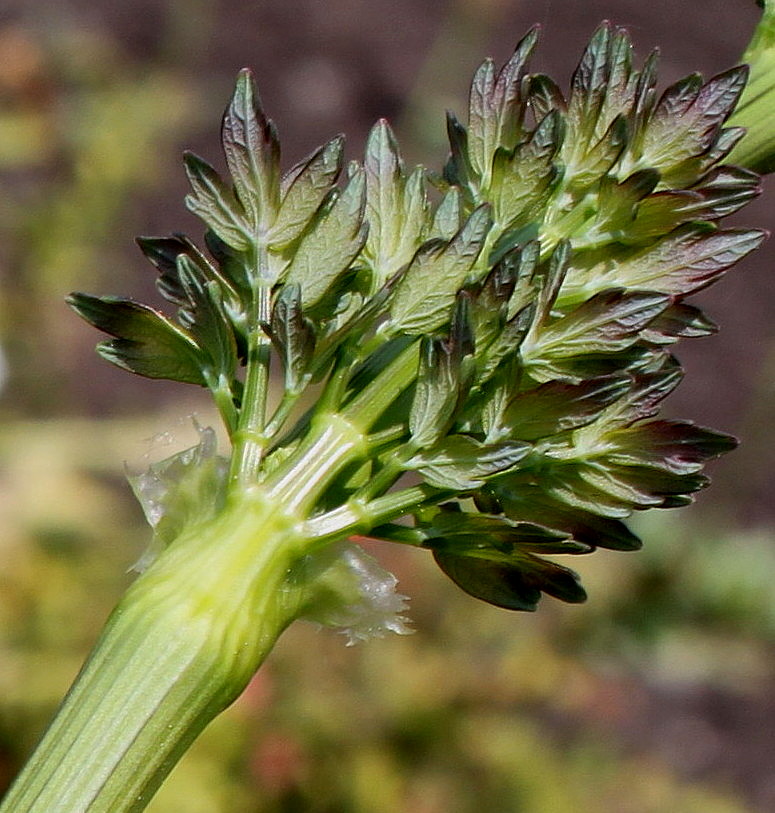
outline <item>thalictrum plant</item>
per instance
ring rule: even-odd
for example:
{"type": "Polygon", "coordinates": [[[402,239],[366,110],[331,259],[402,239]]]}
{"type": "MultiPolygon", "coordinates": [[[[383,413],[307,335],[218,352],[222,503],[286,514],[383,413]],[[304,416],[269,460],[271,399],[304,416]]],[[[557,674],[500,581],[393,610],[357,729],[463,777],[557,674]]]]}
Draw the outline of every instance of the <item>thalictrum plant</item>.
{"type": "Polygon", "coordinates": [[[428,550],[447,577],[472,596],[510,610],[534,610],[543,594],[574,604],[587,598],[575,572],[554,559],[604,548],[634,551],[641,543],[623,521],[635,510],[683,506],[707,483],[702,464],[736,445],[728,435],[659,416],[660,403],[683,378],[673,350],[679,339],[706,336],[716,328],[686,297],[714,282],[764,240],[761,229],[722,228],[718,222],[760,193],[758,175],[724,160],[745,132],[726,123],[746,83],[747,67],[735,67],[705,82],[695,74],[658,93],[654,53],[636,69],[628,34],[605,23],[596,31],[572,79],[569,93],[527,67],[538,33],[530,31],[501,69],[487,59],[473,77],[467,125],[449,115],[450,157],[440,174],[405,167],[391,126],[380,120],[369,134],[362,162],[343,163],[343,138],[335,138],[283,174],[277,132],[264,113],[249,70],[241,72],[221,126],[228,179],[193,153],[184,159],[192,190],[185,202],[206,224],[203,248],[181,234],[137,241],[157,273],[166,311],[122,298],[73,293],[69,303],[82,317],[111,337],[98,346],[102,357],[136,374],[202,386],[211,392],[230,443],[218,451],[213,428],[200,428],[199,444],[152,467],[132,482],[154,532],[153,542],[56,718],[0,811],[140,811],[200,730],[241,693],[285,627],[302,616],[345,629],[351,640],[407,629],[394,579],[348,539],[360,535],[428,550]]]}

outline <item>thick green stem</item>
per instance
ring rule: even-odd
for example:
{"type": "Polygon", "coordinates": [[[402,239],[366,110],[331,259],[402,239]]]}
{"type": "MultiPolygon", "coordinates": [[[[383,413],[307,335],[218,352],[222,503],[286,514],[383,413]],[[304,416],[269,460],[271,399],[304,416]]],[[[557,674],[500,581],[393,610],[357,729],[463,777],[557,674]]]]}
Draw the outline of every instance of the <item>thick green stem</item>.
{"type": "Polygon", "coordinates": [[[347,464],[364,456],[367,448],[365,437],[355,426],[339,415],[323,413],[313,421],[309,438],[301,446],[297,452],[266,481],[265,486],[267,493],[278,500],[282,500],[288,509],[305,515],[311,511],[317,500],[331,481],[347,464]]]}
{"type": "Polygon", "coordinates": [[[728,162],[741,165],[763,174],[775,171],[775,0],[766,0],[763,15],[750,43],[742,57],[742,61],[749,64],[751,70],[749,80],[738,105],[729,123],[734,126],[744,126],[748,131],[729,156],[728,162]]]}
{"type": "Polygon", "coordinates": [[[416,376],[418,363],[419,343],[415,341],[404,349],[368,384],[342,409],[342,413],[348,420],[357,420],[364,430],[368,430],[399,395],[409,386],[416,376]]]}
{"type": "Polygon", "coordinates": [[[169,771],[204,727],[240,694],[283,630],[299,611],[300,595],[284,588],[289,571],[303,548],[297,521],[277,509],[277,503],[255,495],[237,501],[211,522],[190,530],[163,552],[159,559],[134,583],[111,616],[98,643],[37,750],[0,806],[1,813],[120,813],[143,810],[169,771]]]}

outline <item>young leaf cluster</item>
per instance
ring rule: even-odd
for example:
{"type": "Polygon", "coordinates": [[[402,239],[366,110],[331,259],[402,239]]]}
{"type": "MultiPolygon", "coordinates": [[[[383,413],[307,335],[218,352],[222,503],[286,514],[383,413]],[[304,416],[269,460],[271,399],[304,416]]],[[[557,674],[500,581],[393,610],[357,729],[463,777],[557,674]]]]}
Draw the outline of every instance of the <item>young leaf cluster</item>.
{"type": "Polygon", "coordinates": [[[586,598],[574,572],[549,557],[589,552],[597,547],[631,551],[641,544],[623,522],[634,510],[685,505],[707,481],[701,472],[704,462],[734,447],[733,439],[693,424],[659,418],[659,404],[682,379],[672,348],[680,338],[706,336],[716,328],[686,297],[711,283],[763,241],[761,230],[721,228],[719,222],[759,193],[758,175],[722,162],[743,133],[724,126],[746,81],[746,68],[734,68],[705,82],[695,74],[657,93],[655,54],[636,70],[628,34],[605,23],[594,33],[565,96],[551,79],[527,71],[538,32],[530,31],[500,71],[488,59],[473,76],[467,125],[449,115],[450,156],[441,176],[405,167],[389,124],[380,120],[368,137],[363,162],[342,163],[343,140],[337,136],[283,175],[277,133],[263,111],[249,72],[243,70],[223,120],[222,141],[230,181],[198,156],[185,157],[192,190],[186,203],[206,224],[206,253],[184,236],[140,239],[140,247],[158,271],[158,289],[175,310],[174,316],[125,299],[74,294],[69,301],[85,319],[112,337],[99,350],[109,361],[141,375],[203,385],[211,390],[232,441],[230,489],[261,488],[302,516],[311,548],[358,533],[430,549],[443,572],[473,596],[510,609],[534,610],[542,592],[572,603],[586,598]],[[282,393],[272,400],[267,389],[274,368],[282,377],[282,393]]]}

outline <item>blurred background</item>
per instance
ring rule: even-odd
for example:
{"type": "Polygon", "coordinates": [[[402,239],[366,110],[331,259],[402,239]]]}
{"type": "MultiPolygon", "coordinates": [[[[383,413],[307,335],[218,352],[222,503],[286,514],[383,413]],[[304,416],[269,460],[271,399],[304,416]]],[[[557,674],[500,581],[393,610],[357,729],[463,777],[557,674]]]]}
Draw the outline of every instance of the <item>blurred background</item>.
{"type": "MultiPolygon", "coordinates": [[[[439,168],[445,159],[443,110],[465,111],[468,82],[476,65],[488,54],[503,62],[527,28],[540,22],[544,35],[533,67],[566,84],[588,37],[603,18],[629,28],[641,58],[659,44],[663,85],[697,69],[707,77],[736,63],[759,16],[754,0],[264,0],[4,0],[0,6],[0,761],[0,794],[38,737],[122,590],[150,535],[124,476],[196,440],[190,415],[206,423],[212,415],[200,392],[132,377],[101,362],[91,350],[98,336],[68,311],[62,299],[71,289],[130,295],[158,304],[152,269],[132,243],[135,236],[184,231],[199,239],[202,229],[182,204],[186,189],[180,151],[188,147],[221,166],[217,127],[238,68],[254,67],[266,108],[279,126],[287,168],[338,131],[348,134],[349,157],[359,157],[365,135],[377,116],[390,118],[408,161],[439,168]]],[[[775,405],[774,247],[771,243],[695,300],[723,327],[720,335],[678,348],[688,374],[666,412],[742,436],[743,446],[713,467],[714,486],[689,509],[637,518],[646,549],[638,554],[604,554],[574,561],[592,595],[587,606],[565,607],[547,600],[533,617],[486,607],[456,591],[425,556],[384,548],[376,551],[411,598],[415,635],[346,648],[343,637],[297,623],[286,635],[244,696],[199,739],[150,807],[152,813],[470,813],[663,813],[738,813],[775,810],[775,493],[769,463],[775,405]]],[[[740,215],[737,222],[773,228],[773,188],[740,215]]]]}

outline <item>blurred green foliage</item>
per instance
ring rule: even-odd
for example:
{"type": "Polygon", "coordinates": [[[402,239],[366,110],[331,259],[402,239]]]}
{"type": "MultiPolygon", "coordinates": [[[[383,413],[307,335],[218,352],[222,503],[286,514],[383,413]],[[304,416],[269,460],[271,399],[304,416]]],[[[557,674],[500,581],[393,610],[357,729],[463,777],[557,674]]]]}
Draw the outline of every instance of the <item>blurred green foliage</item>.
{"type": "Polygon", "coordinates": [[[168,167],[167,152],[184,130],[190,133],[197,115],[197,87],[162,65],[150,70],[141,68],[122,55],[120,43],[96,32],[66,26],[54,35],[46,30],[10,25],[0,28],[0,177],[3,189],[0,205],[2,296],[0,300],[0,337],[12,358],[9,400],[28,414],[46,412],[53,381],[58,381],[63,402],[74,388],[65,386],[73,347],[73,332],[61,306],[62,299],[75,285],[88,286],[123,263],[127,247],[113,245],[121,222],[136,219],[131,202],[164,186],[168,167]]]}
{"type": "MultiPolygon", "coordinates": [[[[398,813],[578,813],[742,813],[775,808],[771,771],[775,634],[775,540],[769,531],[746,533],[710,529],[666,511],[638,529],[647,545],[637,556],[599,554],[579,566],[596,599],[583,607],[545,606],[537,617],[515,616],[469,599],[446,581],[425,556],[390,551],[390,562],[412,602],[416,635],[346,649],[342,637],[302,625],[292,627],[241,700],[213,724],[180,764],[149,809],[155,813],[398,813]]],[[[131,201],[153,194],[179,167],[168,159],[181,134],[198,123],[202,89],[161,61],[140,71],[106,31],[60,27],[58,31],[0,26],[0,342],[14,361],[0,439],[0,791],[20,766],[76,672],[111,607],[132,577],[125,571],[141,554],[149,534],[124,479],[121,460],[139,461],[138,444],[175,419],[160,415],[129,421],[50,419],[67,407],[75,360],[72,322],[60,301],[73,285],[86,289],[122,262],[126,246],[114,246],[118,226],[138,218],[131,201]]],[[[169,48],[196,41],[195,17],[178,1],[170,4],[169,48]]],[[[202,22],[213,4],[196,0],[202,22]]]]}

